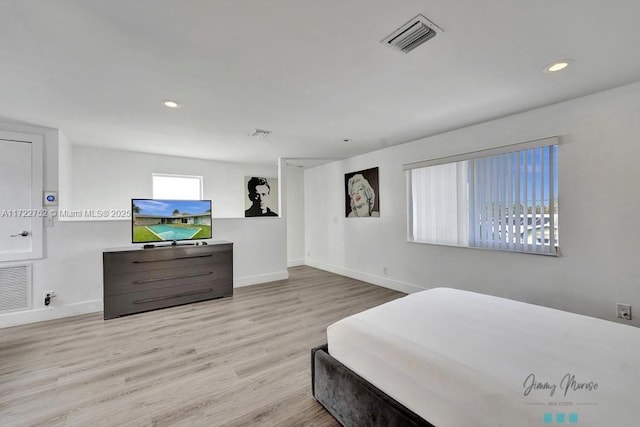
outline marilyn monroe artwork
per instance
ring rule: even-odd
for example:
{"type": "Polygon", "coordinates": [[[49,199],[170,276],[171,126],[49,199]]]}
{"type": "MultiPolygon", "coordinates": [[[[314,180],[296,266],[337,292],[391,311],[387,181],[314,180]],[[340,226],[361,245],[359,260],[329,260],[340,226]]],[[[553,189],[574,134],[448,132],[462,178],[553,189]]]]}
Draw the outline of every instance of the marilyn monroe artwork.
{"type": "Polygon", "coordinates": [[[379,206],[379,200],[378,167],[345,174],[345,214],[347,218],[362,217],[380,217],[379,206]]]}

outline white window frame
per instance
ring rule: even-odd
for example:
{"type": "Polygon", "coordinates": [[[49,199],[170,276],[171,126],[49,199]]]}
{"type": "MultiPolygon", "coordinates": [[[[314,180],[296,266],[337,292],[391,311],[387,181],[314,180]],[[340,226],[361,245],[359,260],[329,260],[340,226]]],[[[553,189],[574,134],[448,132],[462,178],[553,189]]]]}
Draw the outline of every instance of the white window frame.
{"type": "Polygon", "coordinates": [[[187,175],[174,174],[158,173],[152,173],[152,193],[154,199],[164,199],[187,200],[203,200],[203,176],[187,175]],[[160,193],[156,187],[157,183],[156,178],[175,178],[176,180],[183,179],[187,179],[197,181],[199,186],[198,194],[196,199],[190,198],[186,198],[178,193],[169,193],[168,195],[164,195],[168,193],[160,193]]]}
{"type": "MultiPolygon", "coordinates": [[[[559,246],[545,244],[545,225],[549,226],[549,239],[559,240],[553,236],[557,231],[557,212],[553,201],[557,199],[553,183],[557,179],[552,168],[548,169],[549,180],[541,193],[543,199],[547,196],[550,201],[550,213],[531,214],[536,221],[533,225],[533,243],[523,242],[515,237],[516,221],[522,222],[519,198],[509,199],[509,178],[518,178],[511,175],[511,169],[506,166],[511,160],[505,155],[543,149],[549,146],[559,146],[559,137],[550,137],[541,139],[484,150],[411,163],[402,166],[406,172],[407,192],[407,240],[412,243],[432,244],[485,249],[493,249],[556,256],[560,255],[559,246]],[[462,162],[468,162],[469,176],[457,181],[450,177],[447,185],[455,186],[458,195],[468,192],[468,205],[458,197],[458,213],[450,208],[448,212],[460,216],[460,210],[468,209],[468,213],[462,212],[466,215],[468,230],[464,230],[458,218],[458,227],[463,243],[447,241],[438,237],[427,241],[415,239],[416,235],[426,235],[415,227],[419,220],[413,218],[414,206],[413,195],[421,189],[414,189],[411,177],[420,173],[417,169],[456,164],[457,167],[462,162]],[[483,194],[487,192],[484,182],[491,187],[492,194],[499,193],[496,198],[487,199],[492,205],[497,201],[503,203],[499,206],[517,206],[514,215],[519,215],[519,221],[512,215],[502,218],[504,212],[497,213],[485,212],[485,231],[490,223],[493,230],[499,224],[499,237],[481,236],[477,229],[483,227],[481,223],[475,224],[475,219],[480,218],[482,214],[479,208],[484,201],[483,194]],[[543,242],[538,245],[535,230],[538,215],[541,224],[542,238],[543,242]],[[490,164],[487,168],[482,163],[501,155],[505,163],[490,164]],[[508,233],[512,233],[512,238],[507,237],[508,233]]],[[[557,160],[550,148],[548,162],[553,165],[557,160]]],[[[529,237],[528,223],[530,215],[525,213],[525,231],[529,237]]],[[[536,187],[534,182],[532,193],[536,198],[536,187]]],[[[540,167],[545,163],[540,156],[540,167]]],[[[526,213],[528,207],[525,200],[524,208],[526,213]]],[[[427,235],[436,233],[428,229],[427,235]]],[[[545,177],[543,169],[539,175],[545,177]]],[[[514,168],[521,165],[514,162],[514,168]]],[[[517,230],[522,231],[520,223],[517,230]]],[[[546,184],[543,177],[541,184],[546,184]]],[[[528,188],[525,180],[524,189],[528,188]]],[[[544,199],[540,204],[544,207],[544,199]]],[[[518,194],[514,187],[513,193],[518,194]]],[[[432,179],[427,171],[428,178],[432,179]]]]}

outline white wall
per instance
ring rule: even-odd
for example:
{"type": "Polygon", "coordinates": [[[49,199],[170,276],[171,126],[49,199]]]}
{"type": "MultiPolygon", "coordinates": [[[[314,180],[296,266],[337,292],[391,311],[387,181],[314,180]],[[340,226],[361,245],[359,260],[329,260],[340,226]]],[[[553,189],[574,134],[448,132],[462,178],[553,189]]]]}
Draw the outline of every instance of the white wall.
{"type": "Polygon", "coordinates": [[[73,154],[72,187],[73,185],[72,209],[82,211],[86,209],[130,209],[131,198],[152,198],[152,173],[159,173],[203,176],[203,198],[212,200],[213,216],[219,218],[235,218],[244,217],[245,203],[248,193],[245,187],[245,176],[254,176],[277,177],[278,169],[275,163],[271,166],[221,162],[142,153],[138,153],[81,146],[73,146],[73,154]]]}
{"type": "MultiPolygon", "coordinates": [[[[70,141],[60,132],[58,140],[58,161],[56,171],[57,171],[58,208],[61,209],[70,209],[73,205],[72,197],[73,187],[72,166],[73,168],[73,147],[70,141]],[[64,197],[60,199],[60,195],[64,195],[64,197]]],[[[52,190],[54,189],[45,188],[45,190],[52,190]]]]}
{"type": "MultiPolygon", "coordinates": [[[[631,85],[408,143],[307,170],[305,180],[305,202],[307,264],[408,292],[440,286],[472,290],[613,320],[616,302],[628,303],[640,309],[639,249],[640,229],[637,225],[640,212],[640,83],[631,85]],[[562,136],[559,151],[559,233],[562,258],[473,249],[408,243],[406,221],[407,214],[405,177],[402,164],[535,139],[553,135],[562,136]],[[344,219],[343,182],[345,173],[377,166],[380,170],[380,218],[344,219]],[[383,275],[383,267],[388,267],[388,276],[383,275]]],[[[640,316],[630,323],[640,327],[640,316]]]]}
{"type": "MultiPolygon", "coordinates": [[[[130,220],[110,221],[56,221],[53,227],[45,228],[45,254],[43,259],[33,261],[33,308],[28,310],[0,315],[0,328],[4,327],[102,310],[102,251],[108,248],[130,246],[130,220]],[[43,292],[53,290],[57,295],[50,306],[44,307],[43,292]]],[[[88,209],[109,208],[129,208],[131,197],[145,197],[143,181],[148,179],[150,196],[150,178],[140,171],[149,171],[161,166],[167,173],[202,174],[206,178],[218,177],[215,173],[228,174],[240,182],[239,190],[243,195],[244,165],[233,170],[232,165],[222,163],[73,146],[69,147],[56,130],[45,129],[45,189],[58,190],[60,201],[73,202],[71,206],[61,203],[61,207],[74,209],[80,206],[88,209]],[[70,158],[73,158],[72,173],[67,170],[70,158]],[[63,146],[58,157],[58,138],[63,146]],[[62,183],[58,189],[58,172],[62,183]],[[72,198],[65,192],[73,190],[72,198]],[[58,160],[64,169],[58,170],[58,160]]],[[[234,287],[287,279],[286,230],[286,218],[213,218],[214,240],[226,240],[234,243],[234,287]]],[[[4,125],[3,129],[36,133],[43,128],[4,125]]]]}
{"type": "Polygon", "coordinates": [[[297,166],[289,165],[285,166],[286,186],[286,195],[287,237],[287,254],[288,266],[292,266],[303,265],[305,260],[305,254],[304,229],[305,225],[304,212],[304,169],[297,166]]]}

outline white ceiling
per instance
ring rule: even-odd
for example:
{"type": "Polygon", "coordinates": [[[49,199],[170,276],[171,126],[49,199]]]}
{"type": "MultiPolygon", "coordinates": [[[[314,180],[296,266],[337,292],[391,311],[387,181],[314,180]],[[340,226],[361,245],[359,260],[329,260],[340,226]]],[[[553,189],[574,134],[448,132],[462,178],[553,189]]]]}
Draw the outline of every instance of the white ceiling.
{"type": "Polygon", "coordinates": [[[272,162],[278,157],[343,158],[640,80],[640,55],[637,51],[639,0],[321,0],[0,0],[0,118],[60,129],[75,144],[229,161],[272,162]],[[407,55],[388,49],[379,41],[420,12],[445,31],[407,55]],[[542,73],[544,65],[563,58],[576,59],[571,68],[556,74],[542,73]],[[273,131],[268,138],[260,140],[247,136],[254,127],[273,131]],[[185,106],[171,111],[160,104],[163,99],[177,99],[185,106]]]}

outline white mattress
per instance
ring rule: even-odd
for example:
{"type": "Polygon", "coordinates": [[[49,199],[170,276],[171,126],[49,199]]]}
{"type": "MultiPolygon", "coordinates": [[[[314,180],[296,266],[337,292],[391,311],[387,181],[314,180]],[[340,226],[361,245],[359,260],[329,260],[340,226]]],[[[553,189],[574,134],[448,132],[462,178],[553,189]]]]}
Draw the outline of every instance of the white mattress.
{"type": "Polygon", "coordinates": [[[447,288],[437,288],[412,294],[337,322],[327,328],[329,353],[371,383],[437,427],[574,425],[579,426],[639,426],[640,422],[640,334],[639,328],[501,298],[447,288]],[[597,390],[570,389],[565,393],[563,377],[574,376],[576,383],[597,383],[597,390]],[[538,384],[548,383],[543,388],[533,389],[525,396],[525,390],[532,382],[531,373],[538,384]]]}

